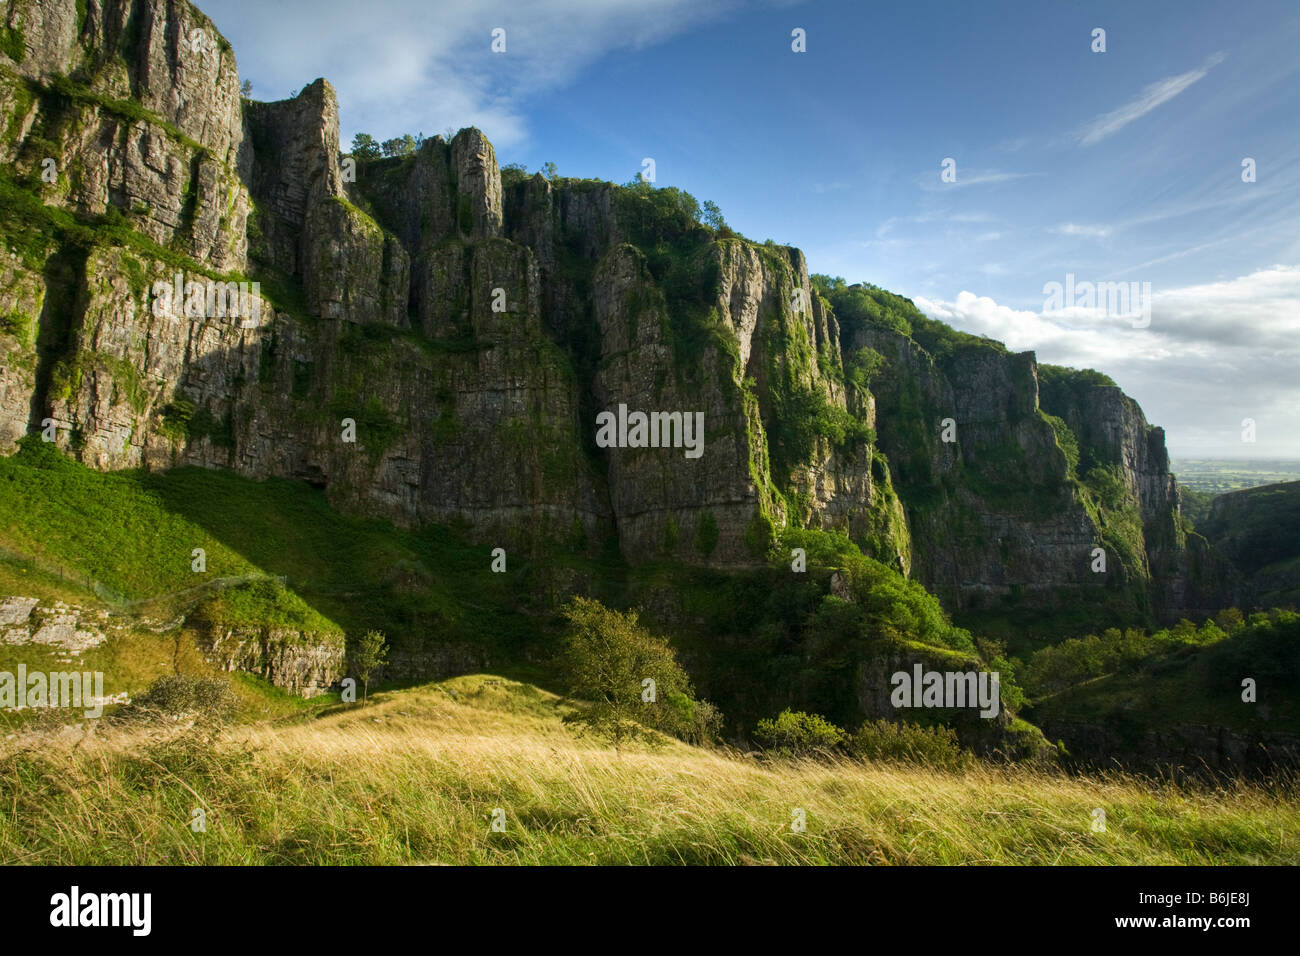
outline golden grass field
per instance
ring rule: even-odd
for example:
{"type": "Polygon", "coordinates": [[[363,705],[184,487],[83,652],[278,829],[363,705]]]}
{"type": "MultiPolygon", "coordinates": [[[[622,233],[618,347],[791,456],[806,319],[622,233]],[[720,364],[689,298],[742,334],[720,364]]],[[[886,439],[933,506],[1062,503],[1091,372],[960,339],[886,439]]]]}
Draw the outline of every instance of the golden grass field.
{"type": "Polygon", "coordinates": [[[339,705],[210,732],[152,725],[24,731],[3,742],[0,760],[0,863],[25,864],[1294,864],[1300,860],[1300,803],[1293,780],[1271,785],[1192,786],[1119,775],[1074,778],[1054,769],[983,765],[960,775],[907,765],[765,760],[734,751],[693,748],[677,742],[615,751],[599,741],[575,737],[555,696],[530,685],[476,675],[375,695],[368,705],[339,705]],[[1092,832],[1094,807],[1106,811],[1106,831],[1092,832]],[[206,814],[204,833],[190,828],[196,807],[206,814]],[[796,809],[804,811],[806,832],[791,829],[796,809]],[[504,811],[502,832],[490,829],[495,809],[504,811]]]}

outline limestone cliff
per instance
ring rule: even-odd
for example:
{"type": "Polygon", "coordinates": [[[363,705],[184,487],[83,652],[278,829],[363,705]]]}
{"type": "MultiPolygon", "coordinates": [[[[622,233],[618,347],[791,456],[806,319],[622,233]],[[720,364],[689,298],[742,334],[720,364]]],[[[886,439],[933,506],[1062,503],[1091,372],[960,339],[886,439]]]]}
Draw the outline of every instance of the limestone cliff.
{"type": "Polygon", "coordinates": [[[783,525],[843,530],[871,556],[919,579],[954,607],[1010,613],[1093,600],[1136,614],[1215,606],[1197,589],[1212,558],[1187,544],[1159,430],[1117,389],[1040,391],[1036,360],[976,341],[943,352],[920,335],[842,318],[815,287],[799,250],[719,235],[698,223],[677,191],[538,177],[504,183],[492,146],[477,129],[425,141],[413,156],[355,163],[341,157],[336,95],[324,79],[274,104],[242,100],[232,52],[204,15],[182,0],[11,0],[5,4],[0,103],[6,111],[4,245],[0,262],[0,445],[52,426],[60,447],[96,469],[195,465],[304,480],[325,488],[336,506],[410,525],[433,522],[463,526],[480,542],[592,556],[611,546],[633,565],[659,558],[729,568],[760,563],[783,525]],[[704,414],[704,454],[691,458],[678,447],[601,447],[595,440],[598,413],[616,409],[704,414]],[[160,306],[157,283],[258,283],[238,316],[176,301],[160,306]],[[871,376],[857,376],[855,361],[866,349],[884,360],[871,376]],[[1110,555],[1105,575],[1089,568],[1095,547],[1110,555]],[[1072,440],[1094,457],[1080,464],[1064,450],[1072,440]],[[940,439],[946,418],[955,422],[956,441],[940,439]]]}

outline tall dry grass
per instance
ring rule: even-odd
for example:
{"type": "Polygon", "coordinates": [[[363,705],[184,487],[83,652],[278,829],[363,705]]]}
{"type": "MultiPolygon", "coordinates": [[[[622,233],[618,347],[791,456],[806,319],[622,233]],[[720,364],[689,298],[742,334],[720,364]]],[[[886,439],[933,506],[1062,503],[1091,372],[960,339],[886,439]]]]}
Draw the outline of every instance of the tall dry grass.
{"type": "Polygon", "coordinates": [[[0,760],[0,860],[6,863],[605,864],[1132,864],[1297,863],[1300,803],[1293,783],[1196,787],[1113,774],[1097,778],[1071,777],[1054,770],[984,766],[959,774],[901,765],[801,761],[768,763],[730,751],[700,750],[676,743],[616,753],[598,742],[576,738],[560,721],[555,697],[523,684],[486,685],[481,675],[372,698],[372,704],[303,721],[233,728],[213,741],[189,731],[143,727],[101,728],[91,737],[68,734],[10,741],[0,760]],[[1094,807],[1106,811],[1106,831],[1092,832],[1094,807]],[[195,808],[206,812],[206,833],[190,829],[195,808]],[[504,810],[504,832],[489,829],[494,809],[504,810]],[[796,809],[804,811],[806,833],[791,829],[796,809]]]}

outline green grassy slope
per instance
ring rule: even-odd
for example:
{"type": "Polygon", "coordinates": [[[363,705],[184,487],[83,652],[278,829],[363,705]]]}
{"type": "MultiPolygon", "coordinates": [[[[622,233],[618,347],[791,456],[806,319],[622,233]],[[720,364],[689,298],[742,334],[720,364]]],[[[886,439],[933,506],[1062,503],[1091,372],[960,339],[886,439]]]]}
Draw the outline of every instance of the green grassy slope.
{"type": "Polygon", "coordinates": [[[259,611],[269,622],[286,613],[296,613],[303,628],[329,620],[350,634],[373,626],[398,642],[420,643],[427,635],[445,642],[464,641],[510,654],[519,652],[534,630],[524,607],[534,568],[522,556],[512,559],[510,575],[490,572],[490,548],[468,545],[446,528],[401,531],[384,522],[341,516],[310,485],[282,480],[253,482],[226,472],[189,468],[158,474],[142,472],[97,473],[72,462],[32,438],[18,454],[0,461],[0,547],[34,559],[36,566],[102,585],[100,592],[135,600],[188,591],[212,577],[275,575],[286,577],[290,597],[259,611]],[[206,550],[206,574],[196,574],[191,567],[193,548],[206,550]]]}

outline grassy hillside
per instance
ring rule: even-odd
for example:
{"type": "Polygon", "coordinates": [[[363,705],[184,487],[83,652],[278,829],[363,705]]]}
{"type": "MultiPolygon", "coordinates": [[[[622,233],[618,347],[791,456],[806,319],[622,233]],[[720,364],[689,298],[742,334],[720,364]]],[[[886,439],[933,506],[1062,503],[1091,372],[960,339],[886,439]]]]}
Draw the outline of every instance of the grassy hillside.
{"type": "Polygon", "coordinates": [[[303,483],[280,480],[253,482],[227,472],[190,468],[161,472],[92,472],[31,437],[18,454],[0,460],[0,548],[32,559],[30,571],[45,569],[103,597],[138,600],[186,592],[217,577],[278,575],[286,578],[289,591],[274,601],[243,609],[269,622],[293,614],[291,624],[312,630],[332,621],[350,634],[375,627],[399,642],[418,642],[428,634],[448,643],[462,641],[516,657],[534,630],[524,607],[539,568],[522,555],[510,556],[510,574],[492,574],[490,548],[468,545],[445,527],[404,532],[385,522],[346,517],[332,509],[321,492],[303,483]],[[206,551],[206,574],[191,570],[195,547],[206,551]]]}
{"type": "MultiPolygon", "coordinates": [[[[512,553],[506,574],[491,573],[490,547],[469,544],[449,528],[398,529],[385,522],[344,516],[333,510],[321,492],[303,483],[280,480],[253,482],[223,471],[186,468],[160,473],[91,471],[31,437],[16,456],[0,459],[0,547],[33,560],[9,567],[98,596],[119,610],[173,618],[191,609],[212,579],[283,575],[288,589],[260,582],[216,596],[224,620],[313,631],[339,627],[352,636],[375,627],[399,648],[422,651],[467,644],[513,675],[542,680],[557,637],[556,602],[575,589],[621,607],[643,607],[656,630],[673,638],[705,695],[723,707],[729,735],[742,738],[758,720],[789,706],[822,713],[848,726],[861,723],[856,666],[859,660],[921,649],[931,660],[960,655],[961,666],[979,666],[983,655],[971,634],[953,626],[934,597],[889,567],[867,557],[844,535],[790,528],[782,537],[766,569],[721,573],[669,561],[630,569],[615,559],[594,562],[568,553],[541,560],[512,553]],[[790,570],[794,546],[807,551],[807,573],[790,570]],[[207,573],[191,570],[194,548],[206,550],[207,573]],[[842,597],[830,594],[834,573],[842,580],[842,597]]],[[[1014,689],[1009,666],[1003,665],[1004,701],[1014,689]]],[[[8,593],[25,594],[25,580],[12,579],[8,593]]]]}
{"type": "Polygon", "coordinates": [[[270,863],[821,864],[1173,864],[1300,863],[1300,800],[1292,784],[1195,789],[1113,775],[1076,780],[1052,771],[986,768],[954,775],[901,764],[772,762],[670,742],[657,751],[636,747],[621,754],[574,736],[560,721],[563,704],[532,686],[479,675],[378,695],[371,705],[238,729],[212,747],[183,734],[121,730],[21,750],[8,743],[0,759],[0,863],[270,863]],[[206,833],[193,833],[188,825],[195,807],[207,812],[206,833]],[[1106,810],[1106,832],[1091,832],[1094,808],[1106,810]],[[807,832],[791,831],[794,810],[804,810],[807,832]],[[504,832],[489,829],[496,808],[504,810],[504,832]]]}
{"type": "MultiPolygon", "coordinates": [[[[0,557],[0,596],[20,595],[39,599],[46,607],[58,602],[80,609],[109,635],[105,642],[70,658],[61,648],[42,645],[0,642],[0,671],[16,674],[19,664],[25,665],[29,673],[73,670],[103,673],[103,692],[108,698],[125,692],[128,698],[135,698],[159,678],[176,673],[197,677],[229,676],[237,703],[236,716],[243,721],[279,717],[321,706],[322,699],[306,700],[286,692],[251,674],[224,675],[209,664],[196,646],[194,633],[181,625],[148,616],[150,607],[139,613],[123,613],[77,583],[10,558],[0,557]]],[[[65,723],[80,724],[83,712],[39,709],[0,710],[0,733],[61,731],[65,723]]],[[[108,713],[118,709],[110,704],[108,713]]]]}
{"type": "Polygon", "coordinates": [[[1208,513],[1198,527],[1210,542],[1250,578],[1262,603],[1267,606],[1300,605],[1300,481],[1287,481],[1222,494],[1212,500],[1208,513]]]}
{"type": "Polygon", "coordinates": [[[1085,761],[1143,767],[1167,766],[1249,773],[1269,770],[1283,755],[1284,741],[1300,744],[1300,703],[1294,690],[1300,678],[1300,616],[1285,609],[1243,617],[1236,611],[1227,612],[1197,628],[1188,622],[1154,633],[1114,630],[1041,650],[1032,656],[1022,674],[1032,704],[1025,714],[1055,738],[1062,735],[1072,755],[1085,761]],[[1254,700],[1243,699],[1246,679],[1253,681],[1254,700]]]}

